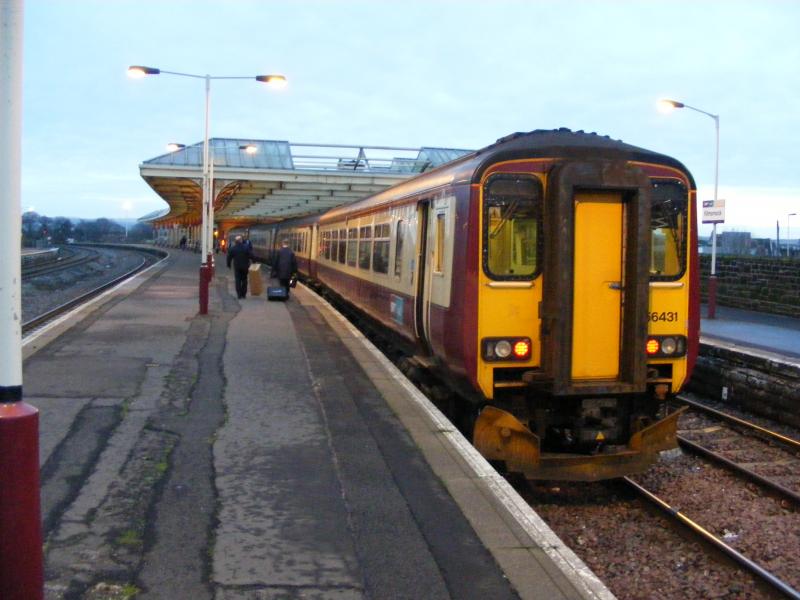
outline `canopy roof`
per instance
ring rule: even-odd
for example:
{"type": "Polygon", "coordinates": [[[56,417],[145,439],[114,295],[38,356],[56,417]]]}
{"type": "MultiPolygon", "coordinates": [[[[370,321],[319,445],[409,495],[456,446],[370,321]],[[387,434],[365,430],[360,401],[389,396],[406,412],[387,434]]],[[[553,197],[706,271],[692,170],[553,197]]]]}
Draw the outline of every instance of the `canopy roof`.
{"type": "MultiPolygon", "coordinates": [[[[258,222],[269,222],[321,212],[333,207],[365,197],[416,174],[424,172],[471,152],[463,149],[382,147],[311,144],[292,144],[286,141],[215,138],[208,141],[215,185],[215,220],[258,222]]],[[[140,176],[170,205],[167,213],[152,213],[141,219],[158,225],[175,223],[192,224],[200,222],[203,144],[200,142],[143,162],[140,166],[140,176]]]]}

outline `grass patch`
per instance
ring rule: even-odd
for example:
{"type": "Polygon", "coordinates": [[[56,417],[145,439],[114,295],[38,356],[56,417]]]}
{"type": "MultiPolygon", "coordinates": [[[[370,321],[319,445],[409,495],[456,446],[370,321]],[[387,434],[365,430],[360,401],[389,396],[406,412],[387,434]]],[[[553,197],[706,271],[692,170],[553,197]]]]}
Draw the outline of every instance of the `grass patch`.
{"type": "Polygon", "coordinates": [[[128,547],[141,547],[143,542],[139,532],[133,529],[129,529],[124,531],[121,535],[117,537],[116,542],[117,545],[128,547]]]}

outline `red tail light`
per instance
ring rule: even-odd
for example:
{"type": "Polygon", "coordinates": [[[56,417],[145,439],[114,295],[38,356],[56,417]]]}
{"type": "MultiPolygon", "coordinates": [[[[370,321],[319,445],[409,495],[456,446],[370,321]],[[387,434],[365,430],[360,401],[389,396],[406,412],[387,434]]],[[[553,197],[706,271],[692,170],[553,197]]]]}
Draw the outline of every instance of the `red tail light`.
{"type": "Polygon", "coordinates": [[[531,348],[530,343],[526,340],[520,340],[515,343],[513,347],[513,351],[514,355],[518,358],[526,358],[530,353],[531,348]]]}

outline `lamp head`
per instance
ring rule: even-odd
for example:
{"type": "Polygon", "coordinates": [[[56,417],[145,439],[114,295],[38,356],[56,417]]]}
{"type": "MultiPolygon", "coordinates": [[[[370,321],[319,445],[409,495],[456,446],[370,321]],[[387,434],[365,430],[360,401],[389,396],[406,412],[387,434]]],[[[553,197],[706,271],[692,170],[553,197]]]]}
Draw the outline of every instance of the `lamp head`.
{"type": "Polygon", "coordinates": [[[684,103],[669,99],[660,99],[657,104],[660,111],[667,113],[671,111],[676,108],[682,108],[685,106],[684,103]]]}
{"type": "Polygon", "coordinates": [[[258,151],[258,147],[254,144],[246,144],[248,145],[243,145],[239,146],[239,149],[250,155],[256,154],[258,151]]]}
{"type": "Polygon", "coordinates": [[[186,146],[185,144],[175,143],[168,143],[166,147],[168,151],[172,152],[185,148],[186,146]]]}
{"type": "Polygon", "coordinates": [[[272,74],[268,75],[259,75],[254,78],[258,81],[264,83],[272,87],[278,88],[282,88],[286,86],[288,82],[285,76],[278,74],[272,74]]]}
{"type": "Polygon", "coordinates": [[[128,72],[129,77],[136,78],[142,78],[148,75],[156,75],[160,74],[160,69],[143,66],[135,65],[129,67],[127,72],[128,72]]]}

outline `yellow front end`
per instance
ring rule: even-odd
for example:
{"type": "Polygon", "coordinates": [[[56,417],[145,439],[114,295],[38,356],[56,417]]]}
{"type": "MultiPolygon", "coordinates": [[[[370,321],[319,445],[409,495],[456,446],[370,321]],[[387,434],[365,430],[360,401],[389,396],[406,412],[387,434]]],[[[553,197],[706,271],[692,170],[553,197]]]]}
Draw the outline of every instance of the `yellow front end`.
{"type": "Polygon", "coordinates": [[[478,364],[477,381],[486,399],[493,399],[497,390],[523,389],[527,386],[522,379],[522,372],[541,365],[541,356],[539,307],[542,299],[542,282],[540,258],[541,214],[541,199],[544,189],[543,179],[532,173],[507,173],[487,175],[480,189],[494,193],[491,200],[482,199],[481,219],[483,268],[479,269],[478,308],[478,364]],[[527,353],[517,352],[519,345],[524,349],[526,341],[530,343],[527,353]],[[500,353],[486,347],[500,344],[500,353]],[[507,343],[511,350],[507,356],[502,355],[507,343]],[[514,200],[509,198],[522,198],[522,202],[514,200]]]}
{"type": "Polygon", "coordinates": [[[689,326],[688,191],[680,178],[650,179],[636,164],[587,162],[557,165],[546,175],[514,170],[512,162],[485,176],[481,184],[481,267],[479,271],[477,380],[484,397],[495,402],[481,413],[474,430],[474,444],[487,458],[505,462],[509,469],[536,479],[598,480],[642,471],[655,461],[660,451],[675,447],[678,414],[656,416],[668,394],[676,392],[686,379],[689,326]]]}

